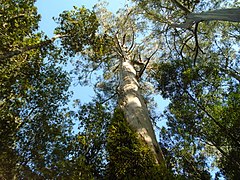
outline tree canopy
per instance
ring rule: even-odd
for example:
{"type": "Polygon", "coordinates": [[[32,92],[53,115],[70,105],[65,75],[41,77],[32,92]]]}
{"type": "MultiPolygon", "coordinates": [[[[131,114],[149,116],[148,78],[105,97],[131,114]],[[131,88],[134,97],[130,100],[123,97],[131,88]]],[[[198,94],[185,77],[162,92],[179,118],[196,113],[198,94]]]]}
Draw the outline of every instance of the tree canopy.
{"type": "Polygon", "coordinates": [[[0,53],[0,179],[139,179],[218,179],[222,177],[226,179],[237,179],[240,174],[240,102],[239,83],[240,79],[239,66],[240,60],[239,1],[185,0],[158,1],[154,0],[135,0],[118,10],[115,14],[107,10],[106,3],[96,4],[92,9],[74,6],[72,10],[64,11],[54,19],[57,25],[54,31],[54,37],[49,37],[39,30],[40,15],[35,4],[35,0],[0,0],[0,34],[1,38],[0,53]],[[93,85],[95,95],[90,103],[82,104],[80,99],[73,100],[70,87],[74,84],[93,85]],[[153,99],[157,94],[170,101],[162,114],[153,99]],[[64,67],[71,63],[73,68],[69,70],[64,67]],[[166,121],[166,126],[160,125],[162,120],[166,121]],[[159,135],[155,130],[159,128],[159,135]]]}

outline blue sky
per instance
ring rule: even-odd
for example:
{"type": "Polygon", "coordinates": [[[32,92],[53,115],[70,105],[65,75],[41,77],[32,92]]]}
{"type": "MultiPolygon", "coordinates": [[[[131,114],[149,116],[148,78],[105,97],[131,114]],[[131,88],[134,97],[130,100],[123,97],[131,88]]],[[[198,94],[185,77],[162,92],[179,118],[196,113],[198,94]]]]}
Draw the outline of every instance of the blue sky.
{"type": "MultiPolygon", "coordinates": [[[[36,6],[38,7],[38,11],[41,15],[42,16],[42,20],[40,24],[40,28],[48,35],[51,36],[55,26],[54,20],[53,22],[52,17],[57,17],[61,12],[65,10],[69,10],[73,9],[73,5],[74,6],[80,7],[84,5],[86,7],[90,9],[97,3],[100,1],[98,0],[37,0],[36,6]]],[[[113,11],[113,12],[117,10],[119,8],[123,6],[125,1],[123,0],[113,0],[108,2],[109,4],[109,10],[113,11]]]]}
{"type": "MultiPolygon", "coordinates": [[[[65,10],[69,10],[73,9],[73,5],[74,6],[80,7],[84,5],[86,7],[90,9],[97,3],[100,1],[98,0],[37,0],[36,6],[38,7],[38,11],[41,15],[40,30],[41,30],[45,33],[51,38],[53,35],[54,28],[56,27],[56,23],[54,22],[52,18],[54,17],[58,17],[58,16],[61,12],[65,10]]],[[[73,99],[80,99],[81,104],[82,103],[89,102],[94,95],[94,93],[91,87],[84,87],[76,86],[78,87],[71,86],[70,90],[74,91],[73,99]]],[[[112,0],[107,2],[109,3],[108,8],[111,12],[116,12],[119,8],[123,7],[127,0],[112,0]]],[[[157,103],[160,111],[163,111],[165,106],[167,106],[168,102],[168,101],[164,100],[159,96],[155,96],[155,100],[157,103]]]]}

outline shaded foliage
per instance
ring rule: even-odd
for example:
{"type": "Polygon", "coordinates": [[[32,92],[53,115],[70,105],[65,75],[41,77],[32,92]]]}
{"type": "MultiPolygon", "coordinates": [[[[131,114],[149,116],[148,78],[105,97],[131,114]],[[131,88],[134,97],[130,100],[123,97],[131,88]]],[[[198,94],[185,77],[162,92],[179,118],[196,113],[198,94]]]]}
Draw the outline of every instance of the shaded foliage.
{"type": "Polygon", "coordinates": [[[36,32],[40,18],[34,5],[35,1],[23,1],[1,1],[0,9],[1,27],[1,42],[0,53],[1,57],[0,68],[1,75],[0,80],[1,87],[0,94],[0,122],[0,149],[1,153],[0,162],[0,176],[7,179],[31,177],[33,178],[48,177],[44,175],[50,172],[49,165],[54,160],[54,153],[52,153],[54,146],[60,145],[61,147],[66,146],[65,139],[69,132],[71,121],[65,118],[66,111],[61,108],[68,102],[69,93],[66,92],[70,84],[69,76],[59,66],[56,59],[61,59],[60,51],[49,43],[44,47],[40,47],[26,51],[18,51],[24,47],[29,47],[44,40],[41,33],[36,32]],[[44,61],[44,58],[48,58],[49,62],[44,61]]]}
{"type": "Polygon", "coordinates": [[[155,37],[164,42],[161,47],[164,53],[160,54],[159,61],[154,63],[151,74],[157,91],[165,98],[169,99],[170,103],[163,116],[167,121],[167,127],[162,129],[161,136],[161,141],[166,149],[166,156],[168,156],[175,172],[191,179],[204,179],[203,176],[208,179],[213,166],[221,171],[216,173],[216,178],[222,175],[229,179],[236,178],[239,174],[239,153],[239,139],[238,135],[239,127],[238,123],[239,105],[238,106],[239,97],[235,94],[239,94],[239,53],[237,49],[239,46],[238,38],[239,40],[239,23],[221,22],[200,22],[187,30],[175,27],[177,23],[186,21],[187,16],[190,12],[197,13],[216,9],[238,7],[240,3],[234,3],[234,1],[202,1],[198,2],[190,8],[182,3],[185,7],[180,7],[175,0],[166,2],[151,0],[153,1],[136,1],[146,15],[147,18],[152,21],[155,32],[155,37]],[[174,11],[176,6],[181,11],[174,11]]]}
{"type": "Polygon", "coordinates": [[[108,129],[107,150],[109,154],[109,162],[107,168],[107,178],[110,179],[170,179],[174,177],[163,167],[165,166],[158,165],[153,161],[155,161],[150,150],[147,145],[140,141],[137,134],[132,130],[124,117],[123,113],[120,109],[116,109],[108,129]]]}

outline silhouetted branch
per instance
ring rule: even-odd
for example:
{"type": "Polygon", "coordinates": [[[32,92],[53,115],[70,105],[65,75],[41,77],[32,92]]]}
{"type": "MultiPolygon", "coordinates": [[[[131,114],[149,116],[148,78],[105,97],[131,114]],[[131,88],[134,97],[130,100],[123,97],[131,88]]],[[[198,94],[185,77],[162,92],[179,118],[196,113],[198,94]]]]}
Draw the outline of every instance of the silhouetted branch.
{"type": "Polygon", "coordinates": [[[137,79],[141,78],[142,75],[146,69],[146,68],[148,65],[151,59],[155,54],[158,50],[158,47],[147,59],[147,61],[144,65],[144,66],[140,71],[137,77],[137,79]]]}
{"type": "MultiPolygon", "coordinates": [[[[240,147],[240,142],[232,135],[233,134],[229,132],[227,128],[226,128],[222,125],[205,109],[205,107],[200,104],[185,88],[184,92],[185,91],[192,101],[196,103],[197,107],[198,107],[211,119],[212,119],[213,122],[227,135],[240,147]]],[[[178,82],[177,82],[179,86],[183,88],[181,84],[178,82]]]]}
{"type": "Polygon", "coordinates": [[[66,35],[57,35],[52,38],[48,40],[42,41],[40,43],[29,46],[23,47],[23,48],[8,52],[1,55],[0,56],[0,61],[5,59],[8,58],[12,58],[14,56],[27,52],[31,50],[38,49],[46,46],[51,44],[52,43],[57,39],[59,38],[66,37],[66,35]]]}
{"type": "Polygon", "coordinates": [[[193,64],[195,67],[197,57],[198,55],[199,50],[200,46],[199,48],[198,37],[197,31],[198,27],[198,23],[196,23],[194,31],[195,43],[195,52],[193,64]]]}

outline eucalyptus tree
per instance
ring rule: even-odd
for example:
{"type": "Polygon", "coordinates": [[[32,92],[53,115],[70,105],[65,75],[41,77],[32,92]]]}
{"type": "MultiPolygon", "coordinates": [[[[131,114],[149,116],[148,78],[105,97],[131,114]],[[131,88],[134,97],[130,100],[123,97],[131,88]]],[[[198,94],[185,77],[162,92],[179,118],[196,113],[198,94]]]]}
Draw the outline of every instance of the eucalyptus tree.
{"type": "MultiPolygon", "coordinates": [[[[152,157],[151,166],[159,165],[165,168],[165,160],[158,142],[155,136],[154,129],[151,120],[150,111],[147,106],[149,104],[144,96],[148,93],[153,93],[147,88],[146,75],[145,73],[148,68],[149,62],[154,59],[158,52],[159,48],[159,44],[151,40],[151,34],[146,28],[150,25],[141,21],[141,16],[138,12],[137,7],[126,7],[118,11],[115,15],[108,11],[102,4],[96,5],[93,12],[84,8],[80,8],[74,7],[73,11],[64,11],[56,20],[59,24],[54,33],[61,35],[61,46],[65,49],[64,54],[74,57],[72,61],[75,68],[73,72],[78,75],[79,82],[83,84],[89,83],[93,73],[97,71],[97,76],[95,87],[100,103],[105,103],[111,99],[111,104],[116,110],[113,117],[123,118],[132,131],[136,133],[134,136],[139,141],[141,146],[145,147],[146,151],[138,151],[143,155],[137,157],[147,156],[152,157]]],[[[116,151],[110,147],[120,148],[124,149],[129,152],[135,150],[128,147],[129,143],[119,143],[118,145],[108,146],[109,159],[111,164],[121,151],[116,151]]],[[[116,136],[120,135],[118,130],[118,123],[123,122],[120,120],[109,126],[109,142],[117,144],[120,140],[116,136]],[[115,138],[112,133],[116,133],[115,138]]],[[[144,166],[144,161],[127,166],[129,171],[132,168],[136,170],[128,174],[133,176],[137,171],[139,165],[144,166]]],[[[119,172],[113,173],[118,179],[124,174],[124,170],[120,168],[119,172]]],[[[131,156],[129,159],[126,163],[131,163],[131,156]]],[[[126,168],[126,172],[125,177],[128,177],[126,168]]]]}
{"type": "Polygon", "coordinates": [[[178,1],[174,0],[165,2],[152,0],[153,1],[136,1],[141,8],[146,17],[151,20],[155,29],[155,38],[164,39],[165,45],[164,53],[159,58],[159,62],[154,65],[156,69],[152,69],[152,74],[155,79],[155,86],[158,92],[165,98],[169,99],[170,103],[165,113],[168,129],[163,128],[161,136],[163,142],[168,149],[169,159],[178,166],[173,167],[179,173],[186,177],[200,179],[204,178],[209,178],[209,159],[214,159],[212,165],[219,168],[226,177],[231,179],[237,178],[239,174],[239,138],[238,134],[239,128],[238,122],[239,116],[239,87],[239,54],[238,50],[239,46],[239,14],[230,13],[229,16],[222,15],[231,11],[239,11],[239,2],[235,1],[178,1]]]}

